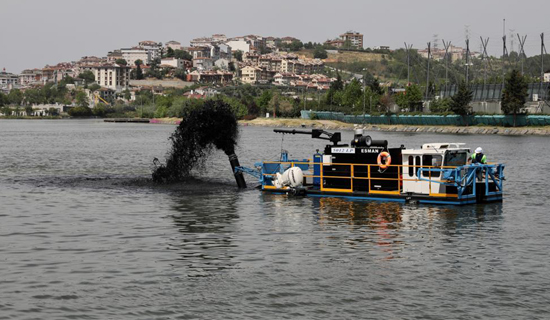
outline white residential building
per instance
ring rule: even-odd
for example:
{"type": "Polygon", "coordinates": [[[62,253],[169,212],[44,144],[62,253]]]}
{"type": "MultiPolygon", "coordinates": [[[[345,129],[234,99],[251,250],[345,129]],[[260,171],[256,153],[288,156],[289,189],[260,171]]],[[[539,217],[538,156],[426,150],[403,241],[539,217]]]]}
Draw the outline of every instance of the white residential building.
{"type": "Polygon", "coordinates": [[[95,82],[101,86],[107,88],[120,92],[125,89],[127,89],[129,85],[130,73],[130,67],[114,64],[102,64],[104,65],[92,66],[88,68],[93,72],[95,78],[95,82]]]}
{"type": "Polygon", "coordinates": [[[1,73],[0,71],[0,88],[11,88],[15,85],[19,83],[19,79],[17,75],[10,73],[6,72],[5,67],[1,73]]]}
{"type": "Polygon", "coordinates": [[[228,70],[229,68],[229,66],[230,60],[226,59],[219,59],[215,61],[214,64],[216,67],[222,70],[228,70]]]}
{"type": "Polygon", "coordinates": [[[164,58],[162,59],[161,60],[161,65],[167,65],[171,66],[175,68],[183,68],[184,65],[183,60],[184,59],[168,58],[164,58]]]}
{"type": "Polygon", "coordinates": [[[145,50],[149,53],[151,61],[155,59],[160,58],[160,50],[162,47],[162,43],[158,43],[154,41],[142,41],[137,45],[141,48],[145,50]]]}
{"type": "Polygon", "coordinates": [[[206,70],[211,70],[213,67],[213,59],[208,57],[199,57],[193,59],[193,67],[198,69],[199,70],[203,71],[206,70]]]}
{"type": "Polygon", "coordinates": [[[129,66],[134,66],[136,60],[141,60],[145,64],[150,64],[152,60],[151,53],[146,50],[138,48],[124,48],[120,50],[122,55],[122,58],[126,60],[129,66]]]}
{"type": "Polygon", "coordinates": [[[230,46],[233,52],[241,50],[243,53],[249,53],[250,51],[250,43],[243,39],[244,40],[234,40],[228,41],[227,40],[226,45],[230,46]]]}
{"type": "Polygon", "coordinates": [[[166,49],[169,48],[171,48],[173,50],[182,50],[183,48],[180,42],[172,40],[173,41],[167,41],[165,45],[166,49]]]}

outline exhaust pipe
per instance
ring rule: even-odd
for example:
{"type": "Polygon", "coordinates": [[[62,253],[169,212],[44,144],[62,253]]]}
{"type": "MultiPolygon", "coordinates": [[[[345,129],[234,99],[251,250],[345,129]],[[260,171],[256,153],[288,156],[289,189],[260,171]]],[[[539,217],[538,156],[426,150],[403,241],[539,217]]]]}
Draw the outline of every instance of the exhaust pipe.
{"type": "Polygon", "coordinates": [[[235,168],[240,166],[238,158],[234,153],[232,153],[228,155],[228,156],[232,170],[234,173],[235,178],[238,188],[242,189],[247,188],[247,186],[243,175],[241,171],[237,172],[235,172],[235,168]]]}

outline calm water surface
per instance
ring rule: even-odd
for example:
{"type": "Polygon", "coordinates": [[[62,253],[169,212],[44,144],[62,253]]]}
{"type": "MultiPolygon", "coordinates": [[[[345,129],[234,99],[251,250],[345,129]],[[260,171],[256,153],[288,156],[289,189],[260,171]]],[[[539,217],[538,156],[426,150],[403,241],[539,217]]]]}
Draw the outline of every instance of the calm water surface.
{"type": "MultiPolygon", "coordinates": [[[[466,142],[471,149],[481,145],[491,161],[506,162],[506,194],[504,203],[458,207],[423,206],[335,199],[288,198],[284,196],[263,194],[253,188],[237,191],[226,156],[215,151],[194,178],[179,185],[157,186],[149,181],[153,157],[163,158],[173,126],[133,124],[107,124],[100,121],[0,121],[0,319],[396,319],[550,319],[550,202],[547,184],[550,179],[548,137],[466,136],[372,132],[373,139],[388,139],[391,146],[417,147],[426,142],[466,142]]],[[[268,128],[243,127],[237,152],[243,165],[251,166],[260,159],[276,159],[282,146],[294,157],[307,157],[325,144],[304,136],[280,136],[268,128]]],[[[344,141],[351,140],[352,132],[344,132],[344,141]]]]}

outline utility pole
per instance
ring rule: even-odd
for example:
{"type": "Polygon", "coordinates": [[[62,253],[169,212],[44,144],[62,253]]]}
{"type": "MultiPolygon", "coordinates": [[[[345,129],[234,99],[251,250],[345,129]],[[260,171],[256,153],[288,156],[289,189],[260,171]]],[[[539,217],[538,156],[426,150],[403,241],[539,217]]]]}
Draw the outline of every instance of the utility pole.
{"type": "Polygon", "coordinates": [[[504,89],[505,77],[505,61],[507,54],[506,42],[505,27],[505,19],[503,19],[503,36],[502,38],[503,42],[503,46],[502,65],[502,90],[504,89]]]}
{"type": "Polygon", "coordinates": [[[410,51],[412,48],[412,43],[411,45],[407,45],[406,41],[405,44],[404,42],[407,55],[407,87],[410,83],[410,51]]]}
{"type": "Polygon", "coordinates": [[[540,85],[540,92],[542,93],[543,84],[544,80],[544,53],[546,53],[546,50],[544,42],[544,33],[541,33],[540,38],[541,36],[541,66],[540,85]]]}
{"type": "Polygon", "coordinates": [[[469,43],[469,39],[466,39],[466,77],[466,84],[469,84],[469,58],[470,54],[469,43]]]}
{"type": "Polygon", "coordinates": [[[303,90],[304,104],[304,110],[308,109],[307,108],[306,95],[307,84],[306,86],[303,90]]]}
{"type": "Polygon", "coordinates": [[[503,87],[504,89],[505,77],[505,61],[507,54],[506,39],[506,35],[505,35],[502,37],[503,41],[503,47],[502,64],[502,81],[503,87]]]}
{"type": "Polygon", "coordinates": [[[447,93],[448,77],[448,61],[449,59],[448,52],[451,45],[451,41],[450,41],[446,43],[445,40],[442,40],[445,50],[445,57],[444,55],[445,63],[445,93],[447,93]]]}
{"type": "Polygon", "coordinates": [[[427,69],[426,88],[425,98],[426,102],[428,99],[429,89],[429,85],[430,67],[430,63],[431,47],[431,43],[429,42],[427,43],[428,49],[428,54],[427,69]]]}
{"type": "Polygon", "coordinates": [[[365,115],[365,109],[366,93],[366,73],[363,77],[363,109],[363,121],[364,123],[365,115]]]}

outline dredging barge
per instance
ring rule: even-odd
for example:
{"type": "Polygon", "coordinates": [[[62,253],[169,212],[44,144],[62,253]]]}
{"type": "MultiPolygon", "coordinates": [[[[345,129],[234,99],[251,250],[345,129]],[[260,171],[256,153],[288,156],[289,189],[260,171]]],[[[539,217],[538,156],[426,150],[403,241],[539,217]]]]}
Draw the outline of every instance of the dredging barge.
{"type": "Polygon", "coordinates": [[[327,144],[322,154],[318,150],[311,159],[288,159],[288,152],[282,150],[279,161],[265,161],[256,163],[255,168],[235,167],[235,173],[247,173],[259,178],[261,190],[267,192],[318,197],[342,197],[351,199],[423,203],[428,204],[457,205],[503,201],[504,164],[493,163],[483,164],[468,164],[469,150],[464,143],[426,143],[419,149],[407,149],[402,145],[396,148],[388,148],[388,140],[372,140],[370,136],[365,136],[362,129],[356,129],[354,137],[350,144],[340,144],[341,135],[338,131],[333,133],[318,129],[309,130],[275,129],[274,132],[285,134],[306,134],[317,139],[329,140],[332,144],[327,144]]]}

